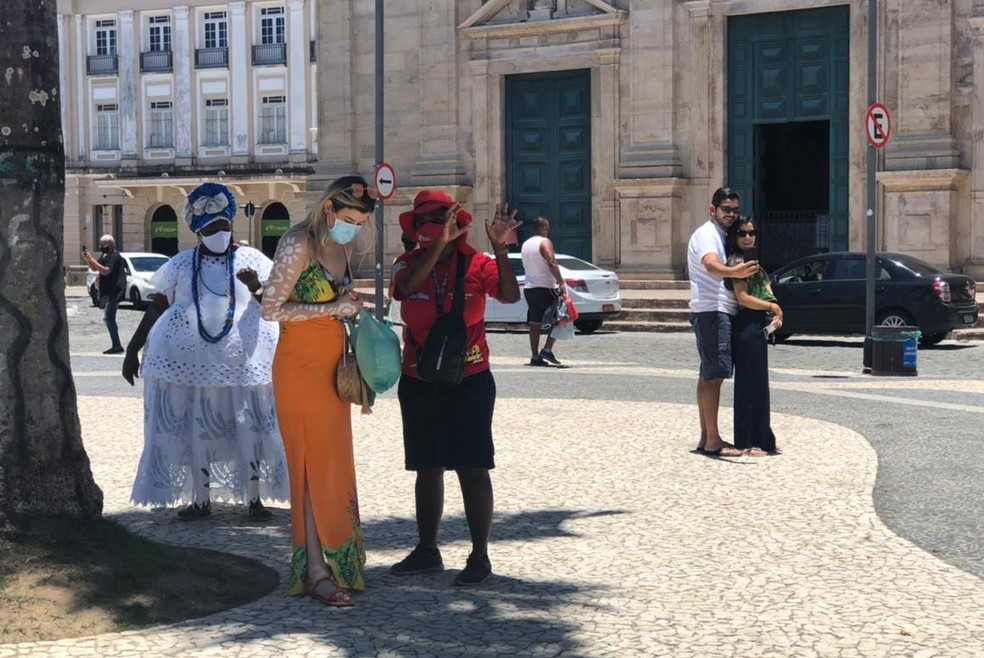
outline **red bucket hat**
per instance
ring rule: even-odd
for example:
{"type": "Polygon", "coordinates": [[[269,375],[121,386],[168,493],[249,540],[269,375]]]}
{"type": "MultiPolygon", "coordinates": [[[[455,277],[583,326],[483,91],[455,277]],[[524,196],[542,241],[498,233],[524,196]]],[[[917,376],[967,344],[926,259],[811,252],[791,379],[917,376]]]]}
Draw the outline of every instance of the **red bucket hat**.
{"type": "MultiPolygon", "coordinates": [[[[415,224],[416,216],[430,213],[436,210],[449,208],[455,204],[455,199],[443,191],[435,190],[423,190],[415,197],[412,210],[400,214],[399,223],[404,235],[412,241],[417,242],[417,234],[415,224]]],[[[472,222],[472,216],[462,208],[457,215],[457,225],[462,228],[468,227],[472,222]]]]}

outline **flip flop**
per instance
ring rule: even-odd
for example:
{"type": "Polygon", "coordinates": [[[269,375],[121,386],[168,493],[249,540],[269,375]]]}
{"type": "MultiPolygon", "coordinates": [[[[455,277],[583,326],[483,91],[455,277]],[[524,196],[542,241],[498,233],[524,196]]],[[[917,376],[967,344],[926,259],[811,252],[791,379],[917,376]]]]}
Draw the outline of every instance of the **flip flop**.
{"type": "Polygon", "coordinates": [[[352,607],[354,603],[349,592],[338,585],[333,575],[329,574],[318,579],[313,585],[308,587],[308,595],[312,598],[325,605],[331,607],[352,607]],[[334,589],[330,596],[325,596],[317,592],[317,588],[326,581],[331,583],[334,589]]]}
{"type": "Polygon", "coordinates": [[[742,451],[729,445],[723,445],[716,450],[710,451],[705,449],[699,453],[709,457],[741,457],[744,453],[742,451]]]}

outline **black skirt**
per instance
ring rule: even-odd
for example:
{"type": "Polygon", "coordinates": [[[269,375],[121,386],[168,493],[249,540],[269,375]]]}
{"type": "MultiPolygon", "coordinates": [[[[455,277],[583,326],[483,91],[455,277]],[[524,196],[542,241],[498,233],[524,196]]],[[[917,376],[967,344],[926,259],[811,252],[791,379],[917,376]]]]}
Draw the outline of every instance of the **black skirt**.
{"type": "Polygon", "coordinates": [[[495,381],[490,371],[484,371],[464,378],[459,386],[450,386],[423,381],[402,375],[399,383],[398,393],[403,423],[406,469],[415,471],[439,468],[452,469],[473,468],[494,469],[494,447],[492,437],[492,422],[496,393],[495,381]]]}

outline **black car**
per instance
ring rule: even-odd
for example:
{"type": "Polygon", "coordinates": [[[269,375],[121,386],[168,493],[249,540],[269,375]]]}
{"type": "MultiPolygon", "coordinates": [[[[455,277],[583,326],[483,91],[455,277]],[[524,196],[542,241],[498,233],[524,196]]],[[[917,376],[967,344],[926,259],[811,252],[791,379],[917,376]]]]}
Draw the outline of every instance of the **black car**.
{"type": "MultiPolygon", "coordinates": [[[[778,340],[797,333],[820,334],[863,334],[865,330],[865,292],[866,257],[864,253],[837,252],[820,254],[798,259],[771,274],[772,286],[784,313],[783,326],[777,334],[778,340]]],[[[952,329],[976,325],[978,315],[975,280],[965,275],[947,273],[920,259],[898,253],[878,253],[876,257],[875,300],[875,322],[880,325],[897,326],[917,326],[922,334],[920,341],[924,346],[939,343],[952,329]]]]}

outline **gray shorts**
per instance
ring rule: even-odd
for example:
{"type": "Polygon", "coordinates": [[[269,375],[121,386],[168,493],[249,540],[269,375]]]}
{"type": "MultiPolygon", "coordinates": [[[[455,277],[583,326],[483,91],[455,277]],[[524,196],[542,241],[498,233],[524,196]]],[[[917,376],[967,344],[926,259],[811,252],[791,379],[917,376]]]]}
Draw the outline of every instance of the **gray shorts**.
{"type": "Polygon", "coordinates": [[[715,380],[731,378],[733,371],[733,363],[731,351],[732,316],[723,312],[713,311],[695,313],[691,314],[690,321],[695,331],[698,354],[700,358],[700,377],[706,380],[715,380]]]}

